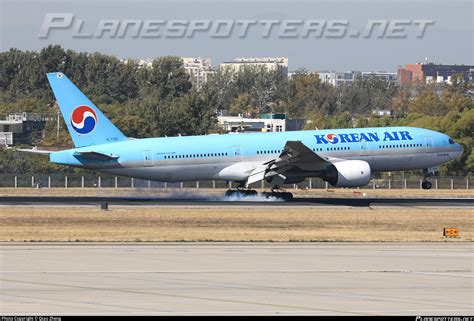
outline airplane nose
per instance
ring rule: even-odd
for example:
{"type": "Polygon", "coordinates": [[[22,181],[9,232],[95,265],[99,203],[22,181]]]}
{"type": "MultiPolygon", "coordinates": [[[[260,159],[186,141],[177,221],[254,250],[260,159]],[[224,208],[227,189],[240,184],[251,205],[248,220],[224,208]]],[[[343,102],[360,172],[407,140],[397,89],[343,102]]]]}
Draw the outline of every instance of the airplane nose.
{"type": "Polygon", "coordinates": [[[455,153],[454,158],[456,158],[463,153],[464,150],[462,146],[461,145],[456,143],[455,146],[454,151],[455,153]]]}

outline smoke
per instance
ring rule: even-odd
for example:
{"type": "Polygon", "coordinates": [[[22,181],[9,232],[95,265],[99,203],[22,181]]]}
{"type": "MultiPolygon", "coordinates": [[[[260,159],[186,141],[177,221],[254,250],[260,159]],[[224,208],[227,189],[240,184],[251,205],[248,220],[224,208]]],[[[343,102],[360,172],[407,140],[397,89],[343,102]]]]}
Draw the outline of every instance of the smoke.
{"type": "Polygon", "coordinates": [[[282,202],[283,200],[284,199],[273,197],[274,196],[267,197],[260,194],[256,194],[258,195],[248,196],[233,195],[231,196],[222,196],[220,200],[221,201],[226,201],[233,202],[237,201],[248,202],[282,202]]]}
{"type": "Polygon", "coordinates": [[[171,188],[135,188],[128,193],[127,197],[147,199],[152,199],[195,200],[209,201],[230,202],[281,202],[284,200],[272,196],[268,197],[260,194],[249,196],[239,195],[235,194],[230,196],[225,196],[224,191],[221,191],[197,190],[177,189],[171,188]]]}

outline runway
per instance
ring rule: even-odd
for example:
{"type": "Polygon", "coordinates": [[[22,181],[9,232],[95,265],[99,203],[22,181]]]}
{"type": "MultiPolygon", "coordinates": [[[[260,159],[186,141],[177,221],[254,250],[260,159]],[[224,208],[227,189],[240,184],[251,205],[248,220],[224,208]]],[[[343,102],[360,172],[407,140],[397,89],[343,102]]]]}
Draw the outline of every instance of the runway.
{"type": "Polygon", "coordinates": [[[192,205],[213,206],[351,206],[358,207],[381,206],[413,206],[436,207],[474,207],[474,198],[408,198],[396,197],[392,198],[380,197],[354,197],[350,198],[336,197],[296,198],[287,202],[275,199],[266,199],[262,197],[248,197],[239,199],[222,197],[208,197],[204,195],[199,197],[194,196],[189,198],[182,197],[182,196],[174,198],[166,197],[114,197],[100,196],[96,197],[84,196],[77,197],[71,196],[6,196],[0,197],[0,206],[49,206],[53,205],[72,206],[97,206],[104,202],[114,205],[123,205],[138,206],[142,205],[163,206],[188,206],[192,205]]]}
{"type": "Polygon", "coordinates": [[[193,314],[209,315],[218,314],[308,315],[474,315],[474,309],[473,243],[214,243],[160,243],[84,244],[4,243],[0,245],[1,264],[0,287],[1,303],[0,314],[46,314],[51,315],[86,314],[186,315],[193,314]]]}

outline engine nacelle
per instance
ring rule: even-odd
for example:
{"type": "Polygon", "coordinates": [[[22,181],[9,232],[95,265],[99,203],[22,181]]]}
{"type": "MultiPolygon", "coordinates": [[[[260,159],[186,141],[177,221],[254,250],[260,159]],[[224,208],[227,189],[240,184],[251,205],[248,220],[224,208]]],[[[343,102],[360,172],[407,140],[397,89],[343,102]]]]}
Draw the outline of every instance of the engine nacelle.
{"type": "Polygon", "coordinates": [[[367,185],[369,183],[371,176],[371,170],[370,165],[366,161],[356,160],[349,160],[334,163],[333,164],[327,175],[324,179],[329,182],[332,186],[337,187],[359,187],[367,185]]]}

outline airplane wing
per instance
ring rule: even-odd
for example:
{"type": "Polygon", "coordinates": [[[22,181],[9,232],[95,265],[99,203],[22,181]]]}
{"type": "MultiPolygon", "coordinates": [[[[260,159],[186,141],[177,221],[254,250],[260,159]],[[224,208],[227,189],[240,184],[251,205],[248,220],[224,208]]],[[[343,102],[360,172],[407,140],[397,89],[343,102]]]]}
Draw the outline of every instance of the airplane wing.
{"type": "Polygon", "coordinates": [[[264,178],[269,176],[280,175],[289,170],[296,170],[304,172],[315,172],[323,170],[332,163],[327,158],[319,155],[314,152],[300,141],[287,141],[283,151],[276,159],[269,161],[258,166],[250,174],[246,185],[265,179],[264,178]]]}
{"type": "Polygon", "coordinates": [[[280,154],[279,158],[274,161],[273,166],[278,167],[289,165],[296,166],[303,170],[312,171],[320,170],[330,164],[327,158],[320,156],[314,152],[300,141],[288,141],[284,147],[284,151],[280,154]]]}
{"type": "Polygon", "coordinates": [[[119,158],[119,156],[115,155],[108,155],[103,153],[92,151],[88,151],[86,152],[76,152],[75,151],[74,156],[84,158],[88,160],[99,161],[110,161],[115,160],[119,158]]]}

